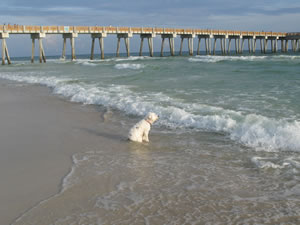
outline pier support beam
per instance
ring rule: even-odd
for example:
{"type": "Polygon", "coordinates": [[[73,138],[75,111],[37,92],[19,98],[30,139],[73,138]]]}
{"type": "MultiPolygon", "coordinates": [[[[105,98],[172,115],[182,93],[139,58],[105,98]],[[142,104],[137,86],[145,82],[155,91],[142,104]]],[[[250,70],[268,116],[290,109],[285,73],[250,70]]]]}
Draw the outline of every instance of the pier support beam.
{"type": "Polygon", "coordinates": [[[263,44],[263,39],[260,39],[260,43],[261,53],[265,52],[262,50],[264,49],[263,44]]]}
{"type": "Polygon", "coordinates": [[[268,40],[272,41],[271,42],[271,51],[272,53],[276,53],[277,51],[277,43],[278,37],[268,37],[268,40]]]}
{"type": "Polygon", "coordinates": [[[203,34],[202,35],[198,35],[198,42],[197,55],[200,55],[200,47],[201,39],[204,39],[205,49],[207,55],[210,54],[211,54],[210,38],[213,36],[203,34]]]}
{"type": "Polygon", "coordinates": [[[198,35],[198,42],[197,51],[197,55],[200,55],[200,49],[201,39],[198,35]]]}
{"type": "Polygon", "coordinates": [[[226,45],[227,39],[225,36],[223,39],[223,55],[226,55],[227,50],[226,52],[226,45]]]}
{"type": "Polygon", "coordinates": [[[66,33],[64,34],[63,35],[63,39],[64,39],[63,43],[63,47],[62,58],[65,59],[66,55],[66,39],[70,39],[71,49],[71,59],[72,61],[76,59],[75,50],[75,38],[78,37],[78,33],[66,33]]]}
{"type": "MultiPolygon", "coordinates": [[[[188,40],[188,45],[189,55],[192,56],[193,54],[193,38],[196,36],[193,34],[184,34],[180,35],[181,37],[181,42],[179,55],[182,55],[183,42],[185,38],[186,39],[188,40]]],[[[200,48],[198,45],[198,49],[200,48]]]]}
{"type": "Polygon", "coordinates": [[[235,47],[236,53],[237,55],[240,51],[239,47],[240,49],[240,38],[235,38],[235,47]]]}
{"type": "Polygon", "coordinates": [[[205,38],[206,50],[206,54],[212,55],[211,54],[211,37],[207,37],[209,38],[205,38]]]}
{"type": "Polygon", "coordinates": [[[264,42],[264,51],[263,51],[265,55],[267,53],[268,41],[268,37],[265,37],[264,42]]]}
{"type": "Polygon", "coordinates": [[[227,36],[223,35],[214,35],[214,41],[213,52],[214,56],[216,52],[216,45],[218,38],[220,41],[220,48],[222,55],[225,55],[226,53],[226,40],[227,36]]]}
{"type": "Polygon", "coordinates": [[[213,55],[215,55],[216,47],[217,38],[215,36],[214,40],[213,51],[213,55]]]}
{"type": "Polygon", "coordinates": [[[174,57],[175,53],[174,38],[178,35],[174,34],[161,34],[162,39],[161,52],[160,56],[163,56],[163,51],[165,38],[168,38],[169,39],[170,53],[172,57],[173,55],[174,57]]]}
{"type": "Polygon", "coordinates": [[[230,54],[231,50],[231,43],[233,39],[234,41],[236,55],[237,54],[240,52],[240,39],[243,37],[239,35],[228,35],[228,37],[227,37],[229,41],[228,40],[228,45],[227,52],[226,49],[224,50],[228,53],[226,54],[230,54]]]}
{"type": "Polygon", "coordinates": [[[127,57],[130,57],[130,43],[129,38],[130,38],[134,35],[131,33],[118,33],[117,36],[118,40],[117,41],[117,48],[116,57],[119,57],[120,55],[120,41],[122,37],[124,40],[125,45],[127,54],[127,57]]]}
{"type": "Polygon", "coordinates": [[[10,64],[11,64],[11,61],[9,55],[7,46],[6,42],[6,38],[9,38],[9,33],[0,33],[0,38],[2,41],[2,65],[5,65],[5,62],[7,59],[7,63],[10,64]]]}
{"type": "Polygon", "coordinates": [[[151,33],[147,34],[142,34],[140,35],[141,39],[140,49],[139,56],[142,56],[143,44],[145,37],[148,41],[149,53],[150,57],[153,57],[154,52],[153,47],[153,38],[157,36],[155,35],[157,34],[151,33]]]}
{"type": "Polygon", "coordinates": [[[298,47],[298,43],[296,42],[299,40],[294,39],[292,41],[291,39],[292,44],[292,48],[293,52],[296,52],[298,47]]]}
{"type": "Polygon", "coordinates": [[[31,34],[32,44],[32,52],[31,63],[34,63],[34,55],[35,43],[35,39],[38,39],[39,43],[39,60],[41,64],[43,62],[46,63],[46,59],[44,50],[42,42],[42,39],[46,37],[46,34],[44,33],[33,33],[35,34],[31,34]]]}
{"type": "Polygon", "coordinates": [[[256,51],[256,37],[253,37],[252,41],[253,43],[253,47],[252,52],[255,53],[256,51]]]}
{"type": "Polygon", "coordinates": [[[242,37],[241,39],[240,37],[241,44],[240,45],[240,49],[239,53],[242,54],[244,49],[244,43],[245,39],[242,37]]]}
{"type": "Polygon", "coordinates": [[[283,39],[279,40],[281,41],[281,52],[284,52],[284,40],[283,39]]]}
{"type": "Polygon", "coordinates": [[[101,59],[104,59],[104,38],[107,37],[107,33],[94,33],[96,34],[91,34],[92,42],[91,50],[91,54],[90,59],[93,60],[94,58],[94,53],[95,39],[99,39],[99,44],[101,56],[101,59]]]}
{"type": "Polygon", "coordinates": [[[253,48],[252,43],[252,39],[248,38],[248,49],[249,53],[251,53],[253,48]]]}
{"type": "Polygon", "coordinates": [[[254,48],[257,48],[256,47],[256,46],[254,47],[254,43],[255,36],[246,35],[248,36],[243,36],[242,47],[241,45],[241,50],[240,54],[241,53],[243,52],[244,44],[244,40],[247,40],[248,44],[248,52],[251,53],[255,52],[254,48]]]}
{"type": "Polygon", "coordinates": [[[227,52],[227,54],[230,54],[231,48],[231,42],[233,38],[229,38],[227,52]]]}

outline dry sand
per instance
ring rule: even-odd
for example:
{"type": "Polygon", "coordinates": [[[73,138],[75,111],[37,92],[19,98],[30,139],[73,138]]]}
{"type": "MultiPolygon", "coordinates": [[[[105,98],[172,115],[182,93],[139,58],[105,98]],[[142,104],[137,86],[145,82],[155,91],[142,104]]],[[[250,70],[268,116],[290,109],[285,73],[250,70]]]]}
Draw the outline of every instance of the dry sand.
{"type": "Polygon", "coordinates": [[[107,123],[103,118],[110,119],[93,106],[85,106],[68,102],[50,94],[50,90],[45,87],[25,85],[20,85],[16,87],[16,83],[0,80],[0,203],[0,224],[9,224],[20,215],[41,201],[59,192],[63,178],[70,170],[72,163],[72,155],[79,152],[86,152],[90,147],[97,146],[102,146],[107,149],[114,148],[126,148],[125,140],[127,131],[112,122],[107,123]]]}

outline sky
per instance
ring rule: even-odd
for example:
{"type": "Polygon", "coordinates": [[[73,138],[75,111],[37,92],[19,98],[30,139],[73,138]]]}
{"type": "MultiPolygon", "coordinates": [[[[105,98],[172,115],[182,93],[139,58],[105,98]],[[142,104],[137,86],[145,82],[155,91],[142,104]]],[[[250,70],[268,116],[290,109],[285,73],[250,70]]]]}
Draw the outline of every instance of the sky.
{"type": "MultiPolygon", "coordinates": [[[[298,0],[226,0],[109,0],[53,0],[49,1],[37,0],[0,0],[0,24],[43,25],[62,25],[107,26],[158,27],[194,28],[205,29],[223,29],[253,31],[266,31],[287,32],[300,31],[300,1],[298,0]]],[[[9,50],[12,56],[23,56],[30,55],[31,51],[31,41],[29,35],[11,35],[7,42],[9,50]]],[[[56,55],[61,54],[62,42],[61,36],[57,35],[49,35],[43,40],[46,55],[56,55]]],[[[76,53],[81,54],[90,52],[91,39],[89,35],[80,36],[76,40],[76,53]]],[[[105,39],[105,52],[115,52],[116,46],[115,36],[111,35],[105,39]]],[[[138,51],[139,45],[139,38],[135,37],[131,39],[131,51],[138,51]]],[[[157,52],[160,48],[160,38],[156,37],[154,43],[154,48],[157,52]]],[[[123,45],[121,51],[125,50],[123,45]]],[[[177,47],[179,40],[176,40],[177,47]]]]}

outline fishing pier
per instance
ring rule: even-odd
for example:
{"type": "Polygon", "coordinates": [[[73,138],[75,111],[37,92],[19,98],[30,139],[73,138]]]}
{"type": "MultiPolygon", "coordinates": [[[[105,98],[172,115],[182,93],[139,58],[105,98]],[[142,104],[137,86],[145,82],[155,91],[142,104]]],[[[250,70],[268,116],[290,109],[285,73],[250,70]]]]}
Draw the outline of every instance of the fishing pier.
{"type": "Polygon", "coordinates": [[[275,53],[279,51],[279,47],[278,42],[281,41],[280,52],[289,52],[289,43],[291,43],[291,50],[295,52],[300,51],[300,33],[266,32],[241,31],[223,30],[199,29],[156,28],[119,27],[103,26],[35,26],[13,25],[0,25],[0,38],[2,41],[2,65],[6,63],[11,64],[8,48],[6,41],[11,35],[24,34],[30,35],[32,42],[32,51],[31,62],[34,63],[35,39],[39,44],[39,59],[40,63],[47,62],[42,40],[48,35],[62,35],[63,41],[62,58],[66,58],[66,50],[67,38],[70,42],[71,48],[71,60],[76,60],[75,49],[75,40],[78,36],[83,34],[91,36],[91,52],[90,59],[93,60],[94,56],[95,41],[99,40],[101,59],[104,59],[104,39],[109,35],[116,35],[117,41],[116,56],[119,57],[120,53],[120,49],[121,39],[123,39],[125,44],[127,56],[130,57],[130,38],[134,35],[140,35],[141,41],[139,54],[141,57],[145,38],[147,40],[149,49],[149,55],[153,57],[153,38],[161,35],[161,47],[160,56],[164,56],[164,49],[165,41],[167,39],[171,56],[175,56],[175,49],[174,40],[177,36],[181,39],[180,46],[179,55],[182,55],[183,43],[187,41],[189,56],[194,54],[193,44],[194,38],[198,39],[196,55],[200,55],[200,49],[201,41],[203,41],[205,48],[206,55],[215,55],[217,42],[220,42],[221,52],[224,55],[231,53],[231,46],[234,44],[235,54],[243,54],[245,42],[247,42],[249,53],[255,53],[257,48],[257,40],[259,40],[260,48],[260,52],[264,54],[268,52],[268,43],[271,42],[271,52],[275,53]]]}

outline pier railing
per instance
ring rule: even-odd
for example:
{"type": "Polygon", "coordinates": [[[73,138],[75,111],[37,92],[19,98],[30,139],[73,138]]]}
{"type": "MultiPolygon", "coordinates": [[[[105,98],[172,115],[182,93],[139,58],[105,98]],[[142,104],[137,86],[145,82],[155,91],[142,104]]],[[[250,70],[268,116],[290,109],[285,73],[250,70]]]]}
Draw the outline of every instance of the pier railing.
{"type": "Polygon", "coordinates": [[[211,35],[231,35],[236,36],[240,35],[245,36],[270,36],[285,37],[288,33],[280,32],[264,32],[244,31],[224,30],[202,29],[191,29],[175,28],[137,27],[122,27],[100,26],[36,26],[14,25],[0,25],[0,32],[7,32],[13,34],[24,33],[28,34],[35,33],[55,33],[59,34],[68,33],[72,33],[72,32],[80,34],[89,33],[100,33],[105,32],[109,34],[124,33],[142,34],[143,33],[167,34],[171,33],[178,34],[211,35]]]}

